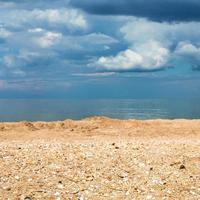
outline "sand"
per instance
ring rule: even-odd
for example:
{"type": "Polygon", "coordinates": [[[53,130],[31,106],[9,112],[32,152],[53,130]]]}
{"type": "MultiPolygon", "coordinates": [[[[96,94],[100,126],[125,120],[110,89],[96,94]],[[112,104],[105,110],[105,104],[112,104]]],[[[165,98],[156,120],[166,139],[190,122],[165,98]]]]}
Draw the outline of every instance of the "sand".
{"type": "Polygon", "coordinates": [[[126,121],[110,119],[103,117],[95,117],[77,121],[68,120],[60,122],[36,122],[0,123],[0,199],[4,200],[8,199],[31,200],[40,199],[59,200],[74,199],[78,200],[125,199],[129,200],[136,199],[143,199],[147,200],[156,199],[184,199],[188,200],[192,199],[200,199],[200,120],[152,120],[148,121],[126,120],[126,121]]]}

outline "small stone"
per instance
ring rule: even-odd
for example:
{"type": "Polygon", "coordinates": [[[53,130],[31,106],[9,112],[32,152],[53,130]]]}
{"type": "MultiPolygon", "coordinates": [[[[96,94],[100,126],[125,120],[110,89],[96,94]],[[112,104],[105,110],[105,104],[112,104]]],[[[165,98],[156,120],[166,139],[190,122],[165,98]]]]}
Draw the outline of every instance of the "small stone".
{"type": "Polygon", "coordinates": [[[60,196],[60,194],[61,193],[57,192],[53,195],[58,196],[60,196]]]}
{"type": "Polygon", "coordinates": [[[79,191],[78,196],[78,200],[84,200],[84,198],[80,193],[79,191]]]}
{"type": "Polygon", "coordinates": [[[157,185],[163,185],[163,182],[159,179],[154,179],[152,182],[157,185]]]}
{"type": "Polygon", "coordinates": [[[57,187],[59,188],[57,189],[63,189],[65,187],[63,185],[59,183],[57,187]]]}
{"type": "Polygon", "coordinates": [[[153,169],[153,167],[150,167],[150,171],[154,170],[153,169]]]}
{"type": "Polygon", "coordinates": [[[150,200],[154,198],[153,197],[152,195],[148,195],[146,198],[146,200],[150,200]]]}
{"type": "Polygon", "coordinates": [[[30,197],[25,197],[24,200],[32,200],[32,198],[30,197]]]}
{"type": "Polygon", "coordinates": [[[21,178],[19,176],[15,176],[15,179],[18,180],[21,178]]]}
{"type": "Polygon", "coordinates": [[[186,169],[186,168],[183,164],[179,166],[181,167],[178,169],[186,169]]]}
{"type": "Polygon", "coordinates": [[[11,187],[3,187],[4,190],[10,191],[11,189],[11,187]]]}
{"type": "Polygon", "coordinates": [[[193,191],[190,191],[190,194],[195,195],[197,194],[193,191]]]}

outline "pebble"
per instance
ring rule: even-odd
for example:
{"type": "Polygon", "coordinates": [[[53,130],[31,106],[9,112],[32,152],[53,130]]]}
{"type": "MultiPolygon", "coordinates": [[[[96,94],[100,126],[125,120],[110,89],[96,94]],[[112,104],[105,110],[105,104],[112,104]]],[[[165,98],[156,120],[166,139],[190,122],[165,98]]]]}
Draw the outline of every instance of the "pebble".
{"type": "Polygon", "coordinates": [[[78,196],[78,200],[84,200],[84,198],[79,191],[78,196]]]}
{"type": "Polygon", "coordinates": [[[57,188],[58,186],[58,189],[63,189],[65,187],[61,184],[58,184],[57,188]]]}
{"type": "Polygon", "coordinates": [[[0,156],[1,161],[0,164],[1,169],[0,186],[0,199],[4,200],[3,195],[11,195],[7,198],[16,199],[18,195],[23,200],[44,199],[51,197],[55,200],[75,198],[76,200],[97,199],[105,198],[106,199],[133,199],[132,195],[136,195],[136,199],[152,200],[159,196],[161,200],[165,195],[168,200],[172,195],[176,200],[182,194],[184,199],[190,199],[198,196],[200,192],[198,190],[198,173],[196,163],[200,161],[192,158],[199,157],[198,145],[195,146],[194,152],[190,151],[190,148],[184,151],[176,144],[165,145],[155,142],[155,145],[149,145],[149,148],[141,148],[140,142],[126,144],[126,142],[112,145],[112,141],[103,143],[88,142],[65,144],[60,141],[52,142],[45,141],[39,147],[38,143],[28,144],[21,144],[23,151],[18,151],[17,146],[5,147],[1,143],[0,156]],[[191,170],[184,171],[185,167],[180,166],[185,162],[178,162],[174,167],[170,167],[169,163],[179,160],[182,154],[186,155],[187,168],[191,170]],[[187,183],[190,189],[186,192],[182,193],[178,185],[183,185],[187,183]],[[166,156],[160,156],[160,149],[166,152],[166,156]],[[35,196],[24,198],[23,193],[35,196]],[[140,151],[135,151],[137,145],[140,151]],[[4,161],[1,157],[8,157],[4,161]],[[120,150],[114,149],[119,146],[120,150]],[[174,147],[178,148],[174,152],[174,147]],[[22,181],[20,185],[18,180],[22,181]],[[192,182],[190,175],[192,175],[192,182]],[[3,188],[2,186],[8,186],[3,188]]]}
{"type": "Polygon", "coordinates": [[[11,187],[7,186],[4,186],[3,189],[9,191],[11,190],[11,187]]]}
{"type": "Polygon", "coordinates": [[[146,200],[152,200],[153,198],[153,196],[152,195],[148,195],[146,198],[146,200]]]}
{"type": "Polygon", "coordinates": [[[185,165],[182,164],[182,166],[181,164],[179,169],[186,169],[185,165]]]}
{"type": "Polygon", "coordinates": [[[60,193],[59,192],[55,192],[54,196],[55,195],[56,196],[60,196],[60,193]]]}
{"type": "Polygon", "coordinates": [[[25,197],[24,200],[32,200],[32,198],[30,197],[25,197]]]}
{"type": "Polygon", "coordinates": [[[159,179],[154,179],[152,182],[155,184],[162,185],[164,183],[159,179]]]}
{"type": "Polygon", "coordinates": [[[21,178],[19,176],[15,176],[15,179],[18,180],[21,178]]]}

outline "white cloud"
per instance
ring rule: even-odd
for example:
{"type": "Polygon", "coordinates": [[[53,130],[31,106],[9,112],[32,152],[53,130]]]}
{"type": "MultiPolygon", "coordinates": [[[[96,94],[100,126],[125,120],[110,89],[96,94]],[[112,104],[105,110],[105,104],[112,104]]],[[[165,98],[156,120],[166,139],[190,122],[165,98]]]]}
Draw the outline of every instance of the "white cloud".
{"type": "Polygon", "coordinates": [[[6,38],[12,35],[12,33],[4,28],[0,27],[0,38],[6,38]]]}
{"type": "MultiPolygon", "coordinates": [[[[179,51],[179,59],[184,59],[184,56],[181,57],[181,54],[186,56],[186,52],[182,52],[187,50],[187,56],[189,59],[189,54],[193,55],[193,59],[197,60],[199,56],[199,49],[193,44],[200,43],[200,30],[196,27],[200,27],[200,22],[192,22],[170,23],[165,22],[161,23],[157,22],[149,21],[145,19],[141,19],[130,17],[124,20],[128,21],[121,27],[120,31],[122,34],[125,41],[129,44],[127,49],[118,53],[118,54],[114,56],[102,57],[98,58],[96,62],[93,63],[93,65],[99,68],[118,71],[122,70],[148,70],[148,71],[160,69],[169,66],[171,61],[177,58],[178,53],[179,51]],[[180,45],[182,41],[188,41],[188,44],[182,45],[180,50],[180,45]]],[[[194,61],[190,63],[194,64],[194,61]]]]}
{"type": "Polygon", "coordinates": [[[114,72],[99,72],[97,73],[80,73],[72,74],[73,76],[88,77],[104,77],[111,76],[115,74],[114,72]]]}
{"type": "Polygon", "coordinates": [[[62,24],[64,25],[65,24],[72,27],[86,28],[87,27],[87,23],[85,17],[76,10],[72,9],[49,9],[45,10],[34,10],[29,14],[36,19],[41,20],[45,20],[49,22],[49,23],[62,24]]]}
{"type": "Polygon", "coordinates": [[[32,29],[28,29],[28,32],[31,33],[40,33],[46,31],[44,29],[40,28],[36,28],[32,29]]]}
{"type": "Polygon", "coordinates": [[[5,65],[6,66],[9,68],[12,68],[13,64],[14,66],[15,60],[13,56],[7,56],[9,55],[3,57],[3,62],[5,65]]]}
{"type": "Polygon", "coordinates": [[[58,44],[62,38],[62,34],[61,33],[49,32],[50,31],[46,32],[42,35],[43,36],[37,37],[33,39],[38,46],[43,48],[47,48],[52,46],[53,45],[58,44]]]}
{"type": "Polygon", "coordinates": [[[71,29],[77,29],[75,28],[82,29],[86,29],[88,25],[87,22],[86,17],[79,11],[74,9],[66,8],[61,8],[59,9],[48,9],[44,10],[40,9],[28,10],[23,9],[19,10],[15,9],[10,9],[0,15],[0,24],[2,23],[7,25],[9,26],[16,27],[23,26],[26,24],[30,24],[33,26],[39,24],[46,23],[50,26],[60,26],[58,25],[71,29]]]}
{"type": "Polygon", "coordinates": [[[176,54],[181,55],[196,55],[200,56],[200,48],[190,43],[186,42],[181,42],[177,45],[176,52],[175,50],[176,54]]]}
{"type": "Polygon", "coordinates": [[[181,41],[191,40],[194,41],[199,41],[200,43],[200,29],[196,27],[200,27],[200,22],[190,22],[172,23],[162,22],[162,23],[145,20],[145,19],[132,18],[128,20],[128,21],[120,30],[124,37],[124,39],[130,43],[130,45],[145,43],[150,40],[154,40],[160,42],[164,46],[168,47],[171,45],[177,44],[181,41]]]}
{"type": "Polygon", "coordinates": [[[22,77],[26,75],[26,73],[19,68],[22,67],[17,64],[19,64],[16,56],[7,55],[3,57],[0,64],[1,64],[1,67],[4,71],[5,69],[7,73],[17,76],[22,77]]]}
{"type": "Polygon", "coordinates": [[[98,68],[104,68],[104,69],[113,71],[118,70],[126,71],[129,70],[156,70],[161,68],[167,63],[169,56],[169,51],[158,43],[154,41],[149,41],[151,42],[142,45],[138,45],[136,49],[138,50],[136,50],[128,49],[119,53],[115,56],[105,57],[100,57],[95,64],[98,68]]]}
{"type": "Polygon", "coordinates": [[[143,66],[144,70],[145,68],[148,70],[155,69],[159,69],[166,66],[167,63],[169,59],[170,53],[168,49],[163,46],[162,45],[162,44],[156,41],[151,40],[143,44],[136,45],[135,47],[135,51],[139,53],[143,58],[143,62],[141,65],[141,69],[143,66]]]}
{"type": "Polygon", "coordinates": [[[118,41],[118,40],[110,36],[106,35],[102,33],[93,33],[83,36],[81,36],[81,39],[82,41],[94,44],[94,43],[97,44],[110,44],[117,43],[118,41]]]}
{"type": "Polygon", "coordinates": [[[103,68],[109,70],[121,70],[119,69],[126,70],[131,69],[141,64],[143,58],[137,53],[129,49],[126,49],[128,50],[119,53],[115,56],[105,57],[100,57],[96,63],[96,66],[100,67],[98,68],[103,68]]]}
{"type": "Polygon", "coordinates": [[[180,42],[177,46],[176,50],[175,51],[175,55],[179,57],[179,59],[183,60],[188,63],[191,64],[194,69],[198,68],[199,70],[200,62],[200,47],[199,47],[188,42],[180,42]]]}
{"type": "Polygon", "coordinates": [[[20,51],[18,57],[18,58],[28,61],[31,59],[29,58],[35,58],[39,59],[40,55],[40,53],[38,52],[32,52],[25,49],[21,50],[20,51]]]}

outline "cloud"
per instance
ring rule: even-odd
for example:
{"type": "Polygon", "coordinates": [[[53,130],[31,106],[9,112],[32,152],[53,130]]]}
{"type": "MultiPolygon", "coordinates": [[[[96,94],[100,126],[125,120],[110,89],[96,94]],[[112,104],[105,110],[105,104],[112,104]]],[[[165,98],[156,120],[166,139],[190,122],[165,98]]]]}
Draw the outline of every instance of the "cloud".
{"type": "Polygon", "coordinates": [[[3,38],[4,39],[10,36],[12,33],[4,28],[0,27],[0,38],[3,38]]]}
{"type": "Polygon", "coordinates": [[[8,81],[4,80],[0,80],[0,91],[26,91],[39,92],[55,90],[57,88],[61,89],[65,91],[69,90],[71,88],[71,84],[70,83],[66,81],[50,80],[46,79],[48,80],[42,79],[44,80],[28,79],[21,79],[17,80],[8,81]],[[49,82],[54,82],[54,84],[49,84],[49,82]]]}
{"type": "Polygon", "coordinates": [[[22,66],[18,66],[19,62],[20,61],[18,61],[16,56],[7,55],[3,57],[2,60],[0,60],[1,67],[4,72],[6,75],[11,74],[15,76],[21,77],[25,76],[26,73],[19,68],[22,66]]]}
{"type": "Polygon", "coordinates": [[[109,77],[113,75],[115,75],[115,73],[113,72],[97,72],[93,73],[80,73],[72,74],[73,76],[80,77],[109,77]]]}
{"type": "Polygon", "coordinates": [[[198,46],[192,44],[188,42],[180,42],[177,46],[175,53],[176,55],[180,56],[180,59],[182,59],[186,62],[192,65],[194,71],[195,70],[200,70],[200,47],[196,47],[198,46]]]}
{"type": "Polygon", "coordinates": [[[193,56],[200,55],[200,48],[195,46],[195,45],[192,44],[187,42],[180,42],[177,47],[176,52],[177,54],[182,55],[186,55],[190,56],[188,55],[193,56]]]}
{"type": "Polygon", "coordinates": [[[12,2],[4,2],[0,1],[0,8],[3,9],[12,8],[16,5],[12,2]]]}
{"type": "Polygon", "coordinates": [[[50,31],[46,32],[40,37],[36,38],[33,39],[38,46],[42,48],[48,48],[54,45],[59,43],[62,38],[62,34],[61,33],[49,32],[50,31]]]}
{"type": "Polygon", "coordinates": [[[95,64],[97,66],[100,68],[103,68],[109,70],[114,70],[112,71],[119,70],[130,70],[138,66],[142,63],[142,59],[143,59],[141,55],[129,49],[127,50],[119,53],[114,57],[115,56],[105,57],[100,57],[95,64]]]}
{"type": "Polygon", "coordinates": [[[100,15],[126,15],[130,16],[143,17],[151,20],[158,21],[200,21],[200,4],[199,0],[180,0],[176,1],[172,0],[147,0],[149,1],[143,0],[119,0],[115,1],[105,0],[71,0],[71,5],[77,8],[80,8],[89,13],[100,15]]]}
{"type": "Polygon", "coordinates": [[[32,26],[30,27],[38,26],[38,24],[53,27],[61,26],[65,28],[72,29],[86,29],[87,27],[87,21],[85,17],[82,13],[77,10],[68,8],[44,9],[46,10],[36,9],[32,10],[20,9],[15,8],[15,9],[2,10],[0,16],[0,24],[6,24],[7,27],[11,27],[18,28],[25,26],[32,26]]]}
{"type": "Polygon", "coordinates": [[[113,71],[150,71],[161,70],[169,67],[174,65],[174,63],[181,62],[187,59],[187,61],[191,67],[196,69],[198,65],[199,60],[197,55],[198,49],[196,49],[196,44],[200,44],[200,30],[196,28],[200,26],[200,22],[183,22],[175,23],[161,22],[163,23],[150,21],[144,19],[132,18],[128,18],[127,22],[119,29],[121,33],[123,38],[127,44],[127,48],[117,53],[110,56],[101,56],[95,61],[91,64],[99,69],[113,71]],[[183,54],[183,45],[180,50],[180,44],[185,41],[189,42],[191,48],[187,47],[187,56],[185,51],[183,54]]]}
{"type": "Polygon", "coordinates": [[[61,24],[70,26],[75,27],[85,28],[87,27],[87,23],[83,15],[78,12],[77,10],[69,9],[49,9],[45,10],[34,10],[29,14],[33,17],[38,20],[45,20],[49,22],[50,23],[61,24]]]}
{"type": "Polygon", "coordinates": [[[33,28],[27,28],[27,30],[12,32],[7,40],[5,44],[6,47],[11,47],[10,49],[6,48],[4,50],[1,46],[0,50],[2,54],[2,59],[0,59],[0,63],[2,67],[1,74],[4,78],[6,76],[13,77],[30,76],[37,75],[41,77],[49,76],[53,76],[59,72],[59,76],[63,76],[70,73],[74,67],[78,68],[82,67],[82,72],[85,67],[86,74],[88,70],[86,66],[89,60],[99,52],[99,54],[103,52],[106,44],[110,47],[118,42],[118,40],[112,37],[102,33],[92,33],[80,35],[71,35],[65,32],[52,31],[39,27],[35,27],[33,28]],[[63,69],[64,72],[60,73],[63,69]]]}
{"type": "Polygon", "coordinates": [[[134,45],[138,43],[144,43],[150,40],[154,40],[158,41],[167,47],[171,47],[175,45],[181,41],[183,41],[187,40],[192,42],[193,43],[200,42],[200,29],[196,28],[200,26],[200,22],[189,22],[169,23],[165,22],[159,23],[161,22],[155,22],[143,19],[134,18],[130,18],[127,23],[126,23],[122,26],[120,30],[123,35],[124,39],[130,43],[130,44],[134,45]]]}
{"type": "Polygon", "coordinates": [[[84,40],[85,42],[98,44],[102,45],[103,44],[110,44],[117,43],[118,41],[118,40],[112,37],[102,33],[92,33],[81,37],[82,42],[84,40]]]}
{"type": "Polygon", "coordinates": [[[168,61],[169,57],[169,53],[168,49],[163,48],[160,44],[154,41],[150,41],[150,42],[136,47],[137,50],[128,49],[124,51],[120,52],[115,56],[105,57],[100,57],[94,65],[101,69],[103,69],[111,71],[152,71],[159,70],[165,67],[168,61]]]}

